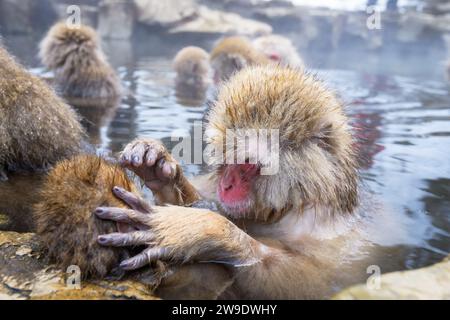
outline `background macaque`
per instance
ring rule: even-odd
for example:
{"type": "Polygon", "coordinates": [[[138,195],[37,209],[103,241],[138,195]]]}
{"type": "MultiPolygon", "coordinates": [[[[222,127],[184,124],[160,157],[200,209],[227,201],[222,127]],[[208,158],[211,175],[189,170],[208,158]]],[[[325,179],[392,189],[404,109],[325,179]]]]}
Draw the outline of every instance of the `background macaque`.
{"type": "Polygon", "coordinates": [[[58,23],[51,28],[46,36],[41,42],[39,55],[43,63],[46,67],[54,72],[55,76],[54,83],[61,95],[71,98],[107,98],[117,96],[121,94],[121,88],[120,81],[115,72],[109,64],[102,50],[95,30],[88,26],[81,26],[76,28],[64,23],[58,23]]]}
{"type": "Polygon", "coordinates": [[[255,48],[265,54],[268,59],[278,62],[285,66],[298,67],[303,67],[303,62],[291,40],[283,36],[277,35],[268,35],[259,37],[253,40],[253,44],[255,48]]]}
{"type": "Polygon", "coordinates": [[[8,172],[21,171],[43,171],[58,161],[80,152],[85,135],[75,112],[59,98],[55,94],[46,83],[29,73],[11,57],[5,49],[0,47],[0,180],[7,180],[8,172]]]}
{"type": "MultiPolygon", "coordinates": [[[[225,265],[232,275],[233,283],[220,297],[225,298],[254,298],[273,299],[326,298],[341,286],[362,280],[365,275],[365,268],[350,262],[349,257],[356,261],[365,242],[360,229],[362,222],[356,211],[358,203],[358,180],[351,133],[341,104],[334,94],[312,76],[293,69],[272,65],[245,68],[230,80],[220,91],[217,101],[210,111],[206,133],[209,146],[222,151],[211,158],[214,168],[209,178],[194,187],[183,175],[179,166],[159,142],[149,139],[136,140],[125,149],[121,158],[122,164],[135,172],[156,195],[157,204],[170,204],[179,206],[155,206],[147,213],[104,207],[96,213],[101,219],[126,222],[131,226],[144,225],[148,230],[99,236],[99,244],[115,247],[145,245],[146,249],[136,256],[121,262],[122,269],[131,270],[138,269],[153,261],[160,260],[172,265],[205,262],[225,265]],[[262,175],[263,170],[275,162],[275,154],[252,144],[247,145],[245,152],[249,157],[245,163],[225,164],[225,154],[238,154],[237,148],[225,140],[226,130],[237,129],[279,129],[279,169],[274,175],[262,175]],[[183,207],[191,204],[195,207],[198,200],[206,198],[215,190],[212,200],[217,202],[221,214],[208,210],[183,207]],[[255,164],[249,159],[257,159],[255,164]]],[[[237,140],[246,138],[236,135],[237,140]]]]}
{"type": "Polygon", "coordinates": [[[206,97],[206,91],[210,82],[209,76],[210,76],[209,54],[201,48],[193,46],[189,46],[184,48],[178,52],[174,59],[173,67],[177,74],[175,83],[177,97],[182,104],[186,105],[201,105],[204,101],[206,97]]]}
{"type": "Polygon", "coordinates": [[[269,63],[270,61],[264,54],[255,49],[251,42],[247,38],[238,36],[231,36],[223,39],[213,48],[210,59],[212,67],[214,71],[214,80],[216,83],[227,80],[236,72],[247,66],[256,65],[263,65],[269,63]]]}

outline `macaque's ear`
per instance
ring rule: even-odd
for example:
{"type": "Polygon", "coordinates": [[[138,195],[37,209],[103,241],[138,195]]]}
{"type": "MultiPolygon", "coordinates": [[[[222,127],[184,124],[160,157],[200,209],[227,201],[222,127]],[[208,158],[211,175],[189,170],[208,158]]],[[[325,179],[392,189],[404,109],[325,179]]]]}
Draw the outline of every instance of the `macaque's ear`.
{"type": "Polygon", "coordinates": [[[328,152],[333,152],[333,146],[331,138],[332,131],[333,127],[333,123],[326,123],[326,124],[322,126],[320,130],[313,136],[313,140],[319,147],[328,152]]]}

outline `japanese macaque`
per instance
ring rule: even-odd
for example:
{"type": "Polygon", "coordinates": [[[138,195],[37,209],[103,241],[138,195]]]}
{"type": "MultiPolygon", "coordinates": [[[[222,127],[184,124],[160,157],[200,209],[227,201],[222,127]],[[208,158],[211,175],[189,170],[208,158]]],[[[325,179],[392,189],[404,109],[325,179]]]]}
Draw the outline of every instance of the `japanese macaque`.
{"type": "Polygon", "coordinates": [[[26,171],[31,172],[46,170],[58,161],[69,157],[81,151],[85,135],[76,113],[55,94],[45,82],[32,75],[28,72],[11,57],[5,49],[0,47],[0,180],[6,180],[10,172],[26,171]]]}
{"type": "Polygon", "coordinates": [[[202,105],[206,97],[206,91],[210,82],[209,78],[210,74],[209,55],[206,51],[201,48],[193,46],[189,46],[184,48],[178,52],[174,59],[173,67],[177,74],[175,82],[176,88],[176,94],[180,103],[184,105],[202,105]]]}
{"type": "Polygon", "coordinates": [[[100,46],[99,40],[95,30],[88,26],[74,26],[61,22],[53,26],[41,42],[39,55],[41,60],[45,67],[54,72],[54,84],[61,95],[70,98],[109,98],[121,95],[121,86],[120,81],[114,70],[109,64],[100,46]]]}
{"type": "Polygon", "coordinates": [[[230,36],[232,37],[227,37],[221,40],[213,49],[210,56],[211,65],[214,71],[214,79],[215,83],[228,80],[233,74],[247,66],[256,65],[263,65],[269,63],[270,61],[264,54],[257,50],[247,38],[239,36],[230,36]]]}
{"type": "MultiPolygon", "coordinates": [[[[98,206],[113,206],[127,210],[135,209],[141,212],[150,210],[148,204],[138,198],[139,190],[121,167],[99,157],[90,155],[81,155],[61,162],[51,170],[41,186],[39,194],[40,200],[34,207],[33,217],[37,233],[49,260],[65,270],[68,266],[75,265],[79,267],[83,279],[101,279],[106,277],[121,278],[125,275],[119,267],[120,261],[132,253],[134,249],[105,247],[98,244],[97,239],[99,234],[118,231],[125,232],[139,230],[140,226],[131,229],[128,224],[116,223],[99,219],[92,213],[98,206]],[[122,196],[128,203],[119,199],[122,196]]],[[[155,263],[151,269],[130,274],[132,278],[151,285],[151,289],[159,288],[154,294],[164,298],[203,298],[212,299],[220,295],[231,282],[227,270],[219,265],[189,265],[168,269],[161,263],[155,263]],[[200,279],[207,273],[216,279],[205,284],[200,279]],[[160,282],[164,275],[164,285],[160,282]]]]}
{"type": "Polygon", "coordinates": [[[276,62],[280,63],[285,66],[297,67],[301,67],[304,65],[302,60],[293,44],[291,40],[285,37],[278,35],[268,35],[259,37],[253,40],[253,44],[255,48],[265,54],[267,58],[276,62]]]}
{"type": "MultiPolygon", "coordinates": [[[[209,161],[214,166],[211,174],[192,183],[184,177],[179,165],[159,141],[139,138],[124,149],[120,160],[123,165],[136,173],[154,193],[157,205],[151,207],[149,212],[102,207],[95,212],[99,218],[148,228],[139,232],[104,234],[97,239],[103,246],[147,246],[141,253],[122,262],[121,267],[126,270],[136,270],[158,259],[174,266],[190,263],[222,264],[231,274],[232,283],[219,298],[275,299],[326,298],[341,287],[362,280],[366,269],[351,264],[362,242],[361,221],[356,211],[358,204],[358,179],[352,135],[341,102],[313,76],[298,70],[274,65],[248,67],[236,74],[220,90],[217,101],[210,110],[206,132],[207,148],[213,150],[209,161]],[[233,139],[227,139],[228,129],[278,130],[279,143],[261,144],[247,143],[244,150],[235,147],[250,138],[236,133],[233,139]],[[206,209],[195,208],[209,202],[216,203],[219,209],[206,205],[206,209]],[[236,161],[242,154],[247,155],[242,162],[236,161]],[[234,161],[224,162],[231,157],[234,161]]],[[[207,283],[211,280],[205,276],[202,282],[207,283]]],[[[125,195],[118,196],[126,202],[125,195]]]]}

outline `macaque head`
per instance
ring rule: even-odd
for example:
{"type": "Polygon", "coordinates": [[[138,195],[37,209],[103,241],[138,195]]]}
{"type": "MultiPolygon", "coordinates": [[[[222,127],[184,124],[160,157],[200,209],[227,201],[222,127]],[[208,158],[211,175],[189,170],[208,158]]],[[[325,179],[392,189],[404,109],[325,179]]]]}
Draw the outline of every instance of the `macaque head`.
{"type": "Polygon", "coordinates": [[[217,189],[217,196],[224,212],[234,219],[251,219],[263,221],[272,221],[278,219],[289,210],[295,210],[300,213],[307,208],[313,208],[327,214],[352,212],[357,202],[357,173],[355,167],[352,136],[341,104],[335,95],[313,76],[296,69],[272,65],[248,67],[235,75],[221,88],[217,101],[212,107],[208,116],[208,126],[205,133],[210,157],[209,162],[216,167],[217,189]]]}
{"type": "Polygon", "coordinates": [[[98,235],[114,232],[122,231],[116,223],[99,219],[93,213],[97,207],[106,206],[128,208],[126,204],[113,195],[113,187],[118,186],[135,193],[137,189],[120,166],[112,164],[96,156],[82,155],[68,160],[61,161],[48,174],[40,192],[40,200],[34,207],[34,215],[37,233],[51,260],[57,263],[60,267],[65,268],[71,265],[77,265],[81,270],[83,278],[89,277],[102,278],[110,273],[126,255],[126,249],[100,246],[97,242],[98,235]]]}
{"type": "Polygon", "coordinates": [[[39,57],[44,65],[51,70],[60,68],[67,64],[74,64],[78,67],[83,67],[82,61],[91,61],[88,59],[97,59],[103,61],[105,58],[100,48],[99,41],[96,31],[92,28],[84,25],[80,26],[72,26],[64,22],[59,22],[52,27],[40,44],[39,57]]]}
{"type": "Polygon", "coordinates": [[[303,62],[298,53],[291,40],[285,37],[278,35],[268,35],[266,36],[262,36],[257,38],[252,42],[256,49],[263,53],[266,57],[275,62],[281,64],[285,66],[298,67],[303,67],[303,62]]]}
{"type": "Polygon", "coordinates": [[[189,46],[184,48],[178,52],[174,59],[173,67],[177,74],[177,81],[182,82],[188,85],[202,84],[207,81],[209,74],[210,67],[209,64],[209,55],[206,51],[201,48],[193,46],[189,46]]]}
{"type": "Polygon", "coordinates": [[[234,73],[250,65],[257,64],[265,64],[269,62],[269,60],[255,49],[250,41],[246,38],[238,36],[234,36],[230,37],[227,37],[221,40],[214,48],[211,53],[211,64],[214,71],[214,79],[215,83],[228,80],[234,73]]]}

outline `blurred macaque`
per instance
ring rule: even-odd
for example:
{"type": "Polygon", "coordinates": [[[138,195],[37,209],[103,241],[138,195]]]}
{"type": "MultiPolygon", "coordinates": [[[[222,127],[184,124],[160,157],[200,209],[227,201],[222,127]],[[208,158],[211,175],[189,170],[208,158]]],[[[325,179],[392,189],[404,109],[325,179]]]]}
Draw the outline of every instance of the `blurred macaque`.
{"type": "Polygon", "coordinates": [[[179,266],[169,269],[164,263],[156,261],[150,268],[125,275],[119,261],[127,258],[139,248],[115,248],[102,246],[96,241],[100,234],[112,232],[139,232],[140,226],[132,227],[127,223],[105,221],[96,217],[93,213],[98,206],[113,206],[127,210],[133,209],[150,212],[149,205],[138,198],[139,190],[121,167],[96,156],[82,155],[61,162],[48,174],[39,190],[39,201],[35,204],[33,215],[36,230],[45,253],[50,260],[64,270],[72,264],[80,267],[83,280],[108,278],[121,279],[126,276],[145,283],[160,297],[174,299],[204,298],[209,299],[217,298],[231,283],[229,273],[223,266],[208,264],[179,266]],[[211,279],[208,283],[202,281],[203,275],[209,275],[211,279]],[[120,200],[119,197],[124,197],[127,201],[120,200]]]}
{"type": "Polygon", "coordinates": [[[115,71],[108,62],[106,57],[101,48],[99,39],[95,30],[88,26],[83,25],[76,28],[66,23],[61,22],[56,24],[50,29],[40,45],[40,50],[39,55],[43,64],[50,70],[54,71],[54,84],[61,95],[70,98],[109,98],[121,95],[122,88],[118,77],[115,71]]]}
{"type": "Polygon", "coordinates": [[[201,106],[205,100],[207,89],[210,83],[210,75],[209,54],[204,50],[198,47],[190,46],[184,48],[178,52],[174,59],[173,66],[176,73],[175,87],[178,100],[181,104],[189,106],[201,106]]]}
{"type": "Polygon", "coordinates": [[[295,47],[290,39],[280,35],[268,35],[259,37],[253,40],[253,44],[256,48],[258,50],[265,54],[267,58],[277,63],[280,63],[285,66],[298,67],[303,67],[304,65],[302,60],[295,47]]]}
{"type": "Polygon", "coordinates": [[[235,73],[248,66],[257,65],[264,65],[270,63],[270,59],[266,57],[263,53],[257,50],[253,45],[249,39],[239,36],[231,36],[220,40],[211,52],[210,60],[214,73],[214,80],[216,84],[227,80],[235,73]]]}

